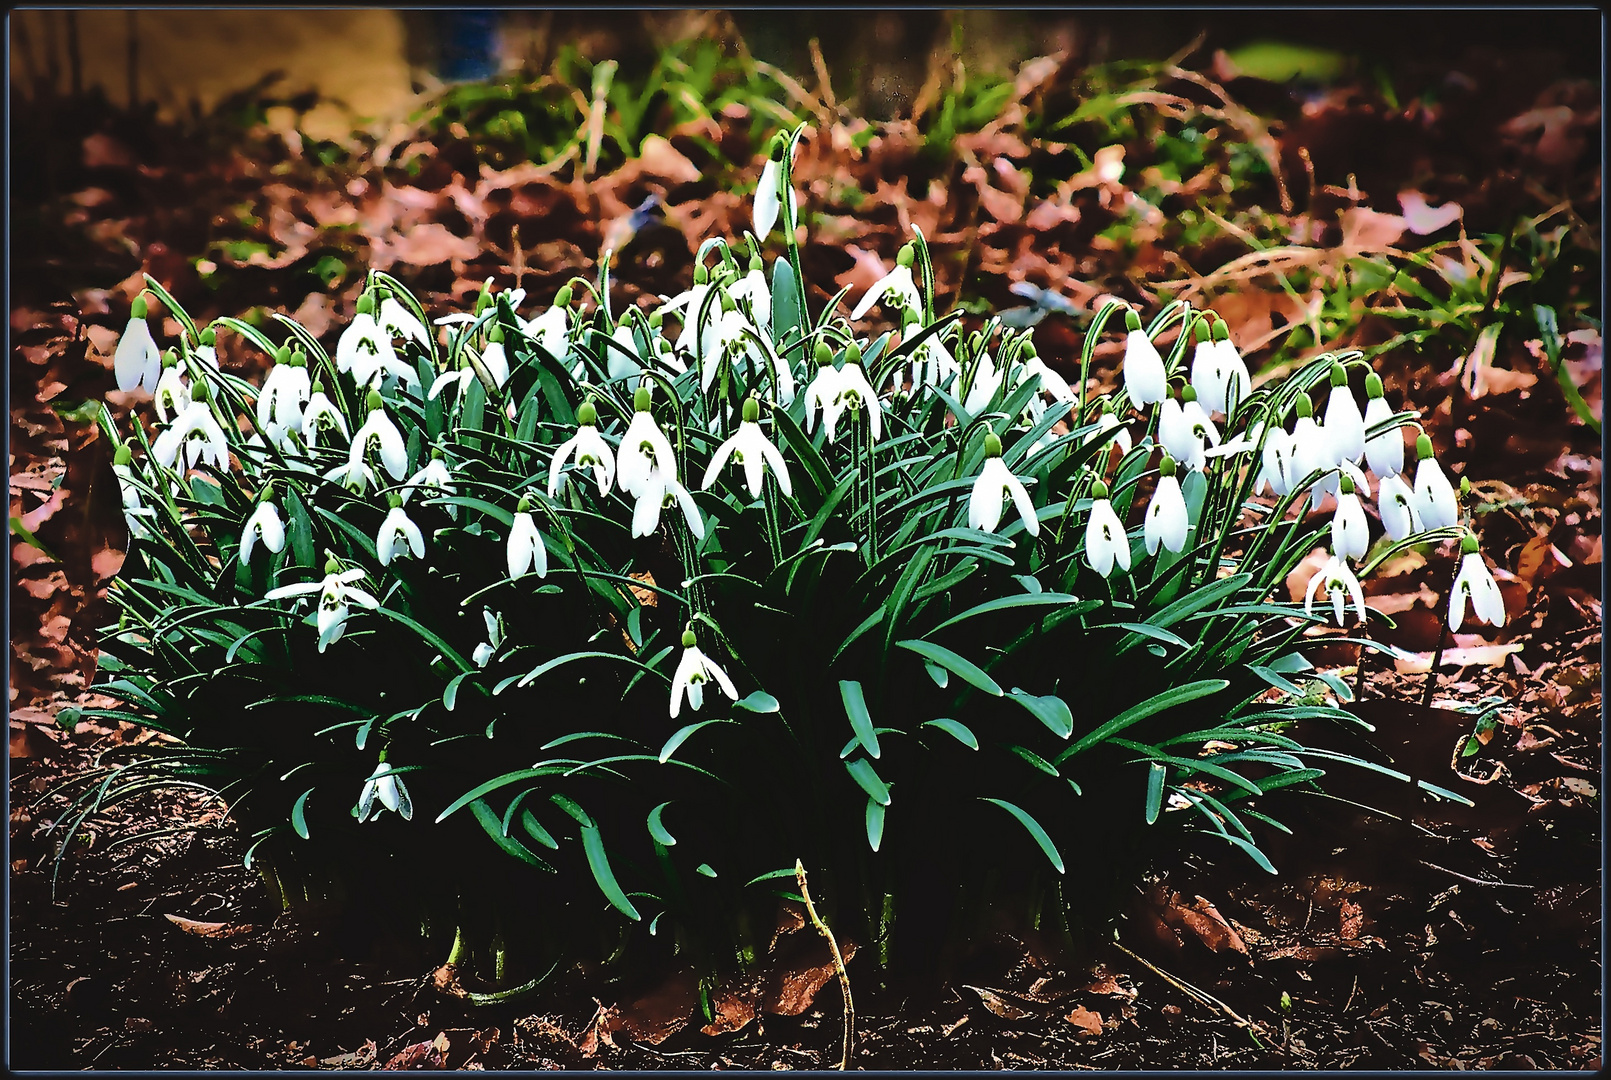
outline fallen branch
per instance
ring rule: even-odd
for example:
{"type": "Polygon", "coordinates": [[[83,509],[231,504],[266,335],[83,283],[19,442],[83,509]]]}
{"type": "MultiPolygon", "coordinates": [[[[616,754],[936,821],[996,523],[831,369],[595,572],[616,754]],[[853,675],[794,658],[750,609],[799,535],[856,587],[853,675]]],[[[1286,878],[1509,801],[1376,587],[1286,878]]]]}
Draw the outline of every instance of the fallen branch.
{"type": "Polygon", "coordinates": [[[844,999],[845,1021],[842,1056],[839,1068],[842,1072],[848,1069],[853,1045],[854,1009],[849,979],[841,953],[833,934],[816,912],[807,887],[806,873],[802,862],[797,859],[795,874],[809,918],[818,931],[827,939],[841,984],[844,999]]]}

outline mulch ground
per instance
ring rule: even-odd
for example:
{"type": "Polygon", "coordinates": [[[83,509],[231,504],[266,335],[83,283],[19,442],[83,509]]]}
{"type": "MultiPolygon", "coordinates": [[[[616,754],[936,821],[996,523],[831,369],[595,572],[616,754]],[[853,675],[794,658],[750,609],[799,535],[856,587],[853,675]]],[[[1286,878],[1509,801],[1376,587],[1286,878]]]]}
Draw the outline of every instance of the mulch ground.
{"type": "MultiPolygon", "coordinates": [[[[12,1068],[833,1068],[845,1026],[838,990],[812,939],[784,914],[759,1017],[697,1016],[678,972],[629,986],[596,969],[571,969],[529,1000],[476,1008],[438,957],[354,931],[362,913],[314,909],[290,916],[242,861],[246,843],[218,805],[186,792],[142,797],[90,822],[52,879],[61,780],[83,774],[97,754],[151,737],[132,725],[59,727],[60,707],[93,700],[94,628],[108,620],[103,591],[121,564],[121,525],[105,446],[72,409],[105,396],[122,417],[134,400],[107,390],[119,318],[149,270],[202,319],[265,304],[291,312],[322,337],[350,317],[362,266],[391,266],[435,308],[464,303],[485,276],[518,277],[540,298],[572,273],[591,274],[603,229],[649,192],[664,196],[668,222],[622,251],[619,303],[682,287],[700,235],[741,227],[748,208],[701,178],[712,146],[742,169],[755,153],[730,115],[700,141],[683,132],[605,178],[479,167],[450,134],[397,140],[384,168],[317,165],[294,139],[260,129],[226,146],[185,138],[91,103],[59,102],[18,115],[42,149],[13,187],[11,513],[39,543],[12,536],[10,807],[12,1068]]],[[[1352,648],[1318,646],[1313,657],[1357,686],[1355,707],[1398,768],[1471,797],[1474,809],[1426,799],[1404,785],[1333,773],[1325,802],[1269,847],[1277,878],[1220,849],[1185,852],[1141,883],[1112,943],[1075,963],[1033,928],[1000,924],[944,985],[880,987],[865,956],[847,964],[857,1003],[853,1065],[866,1068],[1598,1068],[1601,1060],[1601,458],[1598,437],[1575,422],[1538,350],[1505,338],[1487,392],[1473,399],[1455,352],[1435,349],[1383,358],[1389,393],[1423,409],[1441,454],[1477,482],[1484,547],[1497,566],[1510,620],[1501,632],[1455,635],[1427,707],[1422,686],[1456,559],[1450,550],[1402,559],[1367,586],[1409,660],[1370,659],[1361,675],[1352,648]],[[1473,727],[1486,705],[1499,705],[1492,727],[1473,727]]],[[[866,158],[818,147],[802,162],[802,186],[829,217],[807,255],[807,278],[850,285],[887,264],[915,220],[937,249],[972,252],[940,276],[948,299],[967,287],[1005,307],[1009,280],[1061,287],[1084,306],[1105,290],[1140,300],[1180,266],[1095,235],[1123,194],[1069,179],[1054,199],[1035,199],[1010,163],[1055,166],[1014,146],[1010,131],[971,138],[923,194],[894,183],[920,138],[891,124],[866,158]],[[852,210],[833,201],[846,180],[866,192],[852,210]]],[[[1536,196],[1539,215],[1564,198],[1575,244],[1598,246],[1599,164],[1582,161],[1585,99],[1520,65],[1458,127],[1426,127],[1442,168],[1475,178],[1428,188],[1465,203],[1468,220],[1536,196]],[[1556,109],[1511,159],[1450,156],[1539,109],[1556,109]]],[[[1301,213],[1354,221],[1393,211],[1403,176],[1357,178],[1375,200],[1314,193],[1290,144],[1274,144],[1301,213]]],[[[1382,124],[1381,113],[1340,92],[1280,130],[1323,151],[1333,130],[1382,124]]],[[[1576,326],[1566,353],[1573,376],[1598,408],[1600,335],[1576,326]]],[[[1036,333],[1041,352],[1066,367],[1071,325],[1054,315],[1036,333]]],[[[1251,303],[1268,280],[1216,298],[1268,322],[1281,303],[1251,303]]],[[[1221,247],[1186,259],[1204,276],[1243,252],[1221,247]]],[[[1060,69],[1050,64],[1023,95],[1050,94],[1060,69]]],[[[1562,283],[1563,294],[1600,287],[1594,270],[1562,283]]],[[[259,361],[224,347],[225,365],[247,372],[259,361]]],[[[1113,356],[1099,351],[1097,378],[1111,380],[1113,356]]]]}

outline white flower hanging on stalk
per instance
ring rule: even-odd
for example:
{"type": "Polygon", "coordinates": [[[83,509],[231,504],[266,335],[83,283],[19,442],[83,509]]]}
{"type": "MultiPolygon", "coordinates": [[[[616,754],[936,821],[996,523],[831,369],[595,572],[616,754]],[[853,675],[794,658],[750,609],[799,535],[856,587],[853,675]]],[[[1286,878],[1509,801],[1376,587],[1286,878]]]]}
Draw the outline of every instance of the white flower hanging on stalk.
{"type": "Polygon", "coordinates": [[[255,408],[258,424],[266,430],[272,425],[291,431],[301,431],[304,420],[304,406],[309,402],[312,391],[304,353],[300,350],[292,351],[282,346],[276,362],[265,379],[257,397],[255,408]]]}
{"type": "Polygon", "coordinates": [[[1208,317],[1197,323],[1190,382],[1205,412],[1229,414],[1251,394],[1251,380],[1245,362],[1230,341],[1227,324],[1208,313],[1208,317]]]}
{"type": "Polygon", "coordinates": [[[190,402],[191,398],[188,385],[176,362],[171,364],[165,359],[162,373],[158,380],[154,395],[154,403],[160,422],[167,423],[170,419],[170,412],[175,415],[181,413],[190,402]]]}
{"type": "Polygon", "coordinates": [[[1001,521],[1005,502],[1010,498],[1026,530],[1032,538],[1039,533],[1038,516],[1022,481],[1011,472],[1002,459],[1002,443],[993,431],[987,431],[984,444],[985,458],[983,466],[971,489],[968,510],[968,527],[994,533],[1001,521]]]}
{"type": "Polygon", "coordinates": [[[376,320],[381,329],[394,338],[400,337],[413,340],[428,349],[430,341],[427,329],[411,311],[387,290],[382,293],[376,320]]]}
{"type": "Polygon", "coordinates": [[[162,466],[184,472],[205,461],[221,471],[228,468],[229,445],[223,429],[214,416],[208,403],[208,389],[204,383],[193,387],[191,392],[194,399],[158,437],[152,447],[152,455],[162,466]]]}
{"type": "Polygon", "coordinates": [[[762,495],[765,469],[769,466],[784,496],[792,496],[792,486],[785,461],[780,451],[765,437],[758,424],[760,405],[752,396],[744,402],[739,430],[719,446],[712,458],[702,480],[701,490],[709,490],[730,458],[744,468],[747,485],[754,499],[762,495]]]}
{"type": "MultiPolygon", "coordinates": [[[[424,466],[406,480],[400,493],[402,502],[405,506],[413,494],[431,492],[449,496],[456,495],[456,489],[451,472],[442,457],[442,452],[438,449],[432,449],[430,458],[424,466]]],[[[451,515],[455,515],[456,507],[449,505],[447,509],[451,515]]]]}
{"type": "MultiPolygon", "coordinates": [[[[1365,455],[1371,470],[1381,477],[1393,476],[1403,471],[1404,463],[1404,444],[1401,428],[1394,427],[1366,440],[1365,455]]],[[[1374,371],[1366,379],[1368,400],[1363,419],[1364,426],[1368,429],[1391,419],[1394,414],[1383,395],[1382,381],[1374,371]]]]}
{"type": "Polygon", "coordinates": [[[351,438],[344,418],[325,393],[322,381],[313,381],[311,394],[302,414],[302,433],[309,447],[318,445],[321,434],[338,430],[344,439],[351,438]]]}
{"type": "Polygon", "coordinates": [[[1228,415],[1250,396],[1252,389],[1251,377],[1245,361],[1229,338],[1229,328],[1221,318],[1215,322],[1213,329],[1214,345],[1220,356],[1220,363],[1217,369],[1217,378],[1224,395],[1224,408],[1220,410],[1228,415]]]}
{"type": "MultiPolygon", "coordinates": [[[[757,185],[753,203],[753,222],[757,241],[764,243],[775,225],[779,216],[784,180],[782,165],[785,154],[789,152],[790,142],[784,134],[775,135],[769,147],[768,156],[757,185]]],[[[793,215],[797,220],[798,214],[797,201],[791,188],[788,194],[793,215]]]]}
{"type": "Polygon", "coordinates": [[[1111,403],[1105,396],[1100,403],[1100,411],[1096,421],[1097,429],[1087,436],[1085,441],[1086,445],[1108,439],[1108,432],[1117,432],[1112,437],[1112,444],[1119,447],[1121,454],[1128,454],[1132,448],[1132,438],[1130,432],[1113,412],[1111,403]]]}
{"type": "Polygon", "coordinates": [[[131,316],[124,333],[120,338],[114,354],[114,371],[119,391],[128,392],[140,386],[154,394],[162,371],[162,357],[147,323],[148,305],[143,294],[136,297],[131,306],[131,316]]]}
{"type": "Polygon", "coordinates": [[[1458,503],[1452,486],[1434,457],[1431,439],[1423,433],[1417,440],[1417,461],[1414,491],[1417,512],[1425,529],[1447,528],[1459,524],[1458,503]]]}
{"type": "Polygon", "coordinates": [[[578,432],[555,451],[549,473],[548,490],[550,497],[556,497],[566,481],[564,466],[573,458],[578,469],[592,468],[601,497],[607,496],[615,478],[615,457],[597,430],[597,411],[591,400],[584,402],[577,412],[578,432]]]}
{"type": "Polygon", "coordinates": [[[632,326],[623,319],[607,340],[614,344],[604,343],[602,347],[608,379],[614,381],[628,379],[641,373],[643,366],[637,356],[637,345],[632,326]]]}
{"type": "Polygon", "coordinates": [[[1166,396],[1160,404],[1158,418],[1158,440],[1163,447],[1190,470],[1201,471],[1206,468],[1207,455],[1205,441],[1217,447],[1220,441],[1218,430],[1195,399],[1195,391],[1189,385],[1182,388],[1180,403],[1166,396]]]}
{"type": "Polygon", "coordinates": [[[335,482],[357,494],[363,494],[369,487],[378,483],[378,479],[374,471],[363,460],[349,457],[345,462],[326,472],[324,478],[335,482]]]}
{"type": "Polygon", "coordinates": [[[1307,394],[1300,393],[1296,401],[1298,416],[1292,435],[1295,484],[1299,484],[1316,473],[1320,474],[1311,489],[1317,497],[1336,490],[1338,462],[1334,443],[1313,417],[1312,404],[1307,394]]]}
{"type": "Polygon", "coordinates": [[[1025,342],[1020,357],[1022,364],[1014,380],[1015,389],[1031,378],[1039,376],[1039,390],[1070,409],[1077,407],[1077,399],[1069,383],[1055,372],[1051,370],[1039,356],[1032,342],[1025,342]]]}
{"type": "Polygon", "coordinates": [[[532,569],[540,579],[546,577],[548,566],[546,547],[538,530],[532,510],[533,505],[529,496],[521,496],[507,540],[507,566],[510,578],[516,578],[532,569]]]}
{"type": "Polygon", "coordinates": [[[1412,489],[1397,475],[1388,475],[1381,478],[1378,494],[1378,511],[1387,534],[1393,541],[1398,542],[1423,529],[1412,489]]]}
{"type": "Polygon", "coordinates": [[[1005,373],[998,369],[988,351],[982,351],[973,369],[972,382],[962,403],[964,412],[975,417],[987,407],[1004,381],[1005,373]]]}
{"type": "Polygon", "coordinates": [[[531,320],[521,325],[521,331],[558,361],[565,362],[569,352],[569,305],[573,295],[570,285],[565,285],[557,292],[552,306],[531,320]]]}
{"type": "Polygon", "coordinates": [[[1364,420],[1348,386],[1346,370],[1340,363],[1332,363],[1330,376],[1331,389],[1327,402],[1324,430],[1332,443],[1334,457],[1339,462],[1345,461],[1357,463],[1363,460],[1366,448],[1364,420]]]}
{"type": "Polygon", "coordinates": [[[411,820],[413,812],[412,803],[401,777],[386,760],[386,755],[383,750],[374,774],[366,780],[361,791],[358,807],[358,823],[364,823],[373,814],[378,817],[379,811],[374,808],[377,799],[383,808],[396,812],[404,821],[411,820]]]}
{"type": "Polygon", "coordinates": [[[349,475],[353,470],[353,465],[362,462],[372,443],[377,444],[380,460],[387,473],[395,480],[402,480],[407,473],[408,461],[407,447],[400,432],[385,411],[384,400],[379,392],[370,390],[366,399],[368,414],[365,421],[355,434],[349,448],[349,475]]]}
{"type": "Polygon", "coordinates": [[[1451,631],[1457,632],[1463,623],[1468,602],[1479,621],[1497,627],[1504,623],[1506,613],[1502,594],[1478,549],[1478,544],[1474,535],[1468,533],[1461,539],[1462,561],[1451,594],[1448,625],[1451,631]]]}
{"type": "Polygon", "coordinates": [[[392,344],[391,335],[381,327],[375,317],[372,297],[366,294],[359,298],[357,314],[338,340],[335,361],[339,371],[351,373],[360,389],[371,386],[386,374],[391,374],[406,384],[418,384],[418,375],[411,366],[399,359],[392,344]]]}
{"type": "MultiPolygon", "coordinates": [[[[480,354],[480,360],[488,375],[492,377],[495,389],[502,389],[508,381],[510,370],[501,327],[494,325],[486,345],[480,354]]],[[[479,378],[472,363],[467,357],[461,359],[459,371],[445,372],[434,380],[427,394],[428,399],[435,399],[446,386],[456,382],[461,396],[468,390],[470,383],[479,378]]]]}
{"type": "Polygon", "coordinates": [[[702,707],[704,698],[704,684],[713,680],[730,699],[736,701],[738,697],[735,686],[722,668],[705,656],[697,646],[697,641],[690,624],[682,636],[683,654],[672,680],[670,704],[670,718],[678,718],[685,695],[690,707],[696,711],[702,707]]]}
{"type": "Polygon", "coordinates": [[[246,522],[239,545],[239,559],[242,564],[249,564],[252,552],[257,541],[261,540],[263,546],[273,553],[278,553],[283,550],[286,538],[283,524],[277,509],[271,500],[271,487],[264,492],[262,500],[246,522]]]}
{"type": "Polygon", "coordinates": [[[421,530],[407,515],[399,496],[393,494],[389,496],[391,507],[379,530],[376,543],[377,557],[382,566],[386,566],[406,549],[417,559],[423,559],[425,553],[424,540],[421,530]]]}
{"type": "Polygon", "coordinates": [[[801,427],[808,436],[814,431],[816,415],[820,410],[825,427],[831,418],[836,419],[839,409],[837,405],[840,373],[833,363],[831,348],[824,343],[820,343],[815,351],[816,373],[806,387],[806,409],[801,427]]]}
{"type": "Polygon", "coordinates": [[[1311,578],[1306,591],[1305,612],[1307,616],[1313,616],[1316,596],[1323,586],[1331,602],[1336,623],[1340,627],[1346,627],[1345,608],[1347,601],[1352,601],[1360,621],[1366,621],[1367,617],[1361,584],[1345,559],[1334,553],[1322,567],[1311,578]]]}
{"type": "Polygon", "coordinates": [[[1335,554],[1344,558],[1363,559],[1369,547],[1369,528],[1359,496],[1355,492],[1353,480],[1345,474],[1340,480],[1340,487],[1332,524],[1332,544],[1335,554]]]}
{"type": "Polygon", "coordinates": [[[729,296],[736,301],[747,301],[754,314],[754,322],[767,331],[771,331],[771,295],[760,256],[752,254],[746,274],[728,289],[729,296]]]}
{"type": "Polygon", "coordinates": [[[638,537],[651,535],[658,527],[661,512],[674,504],[679,507],[689,528],[696,540],[703,540],[706,532],[701,515],[691,495],[672,473],[652,468],[639,484],[634,494],[636,498],[633,515],[632,536],[638,537]]]}
{"type": "MultiPolygon", "coordinates": [[[[942,340],[939,332],[929,335],[920,342],[911,356],[910,377],[914,394],[922,386],[943,387],[947,381],[962,374],[960,366],[942,340]]],[[[902,343],[916,339],[924,330],[916,310],[907,310],[902,331],[902,343]]],[[[898,367],[893,374],[893,389],[900,390],[900,373],[898,367]]]]}
{"type": "Polygon", "coordinates": [[[1255,483],[1255,493],[1264,485],[1279,498],[1291,493],[1301,479],[1296,460],[1297,444],[1293,436],[1279,425],[1272,425],[1265,439],[1260,474],[1255,483]]]}
{"type": "Polygon", "coordinates": [[[157,511],[143,505],[140,491],[132,470],[132,452],[126,444],[120,444],[114,454],[113,470],[118,479],[126,522],[132,539],[148,539],[156,535],[148,521],[154,520],[157,511]]]}
{"type": "Polygon", "coordinates": [[[354,587],[353,583],[363,578],[366,572],[361,568],[341,571],[337,562],[332,559],[325,564],[326,576],[321,582],[307,582],[279,587],[268,592],[264,598],[274,600],[319,593],[319,605],[316,623],[319,635],[318,650],[322,654],[329,645],[339,641],[345,631],[352,603],[371,610],[380,607],[379,601],[366,591],[354,587]]]}
{"type": "Polygon", "coordinates": [[[824,409],[824,420],[830,443],[835,441],[837,421],[846,414],[856,415],[862,408],[866,408],[870,439],[875,442],[882,437],[882,403],[866,376],[862,363],[862,353],[858,343],[852,340],[846,347],[843,366],[840,370],[831,415],[824,409]]]}
{"type": "Polygon", "coordinates": [[[643,489],[653,470],[675,479],[676,461],[673,447],[652,416],[651,391],[646,385],[634,391],[634,415],[621,439],[617,460],[617,482],[622,491],[635,496],[643,489]]]}
{"type": "Polygon", "coordinates": [[[915,248],[909,243],[902,246],[898,253],[896,267],[878,281],[865,293],[852,312],[851,321],[858,321],[865,317],[875,304],[881,301],[902,310],[916,312],[921,311],[922,301],[912,271],[916,256],[915,248]]]}
{"type": "Polygon", "coordinates": [[[1124,385],[1132,404],[1139,409],[1151,404],[1162,402],[1168,395],[1166,368],[1162,357],[1142,327],[1139,315],[1132,308],[1126,311],[1127,336],[1125,353],[1122,364],[1124,385]]]}
{"type": "Polygon", "coordinates": [[[1160,545],[1174,553],[1182,551],[1186,543],[1189,525],[1187,508],[1176,472],[1178,467],[1173,459],[1166,453],[1161,462],[1159,478],[1145,516],[1143,535],[1149,556],[1156,555],[1160,545]]]}
{"type": "Polygon", "coordinates": [[[471,658],[478,668],[486,668],[502,643],[504,638],[501,619],[488,608],[484,608],[483,617],[487,630],[488,640],[477,645],[471,658]]]}
{"type": "Polygon", "coordinates": [[[1099,480],[1093,485],[1092,494],[1093,502],[1085,534],[1085,553],[1089,565],[1105,578],[1110,575],[1115,564],[1125,571],[1130,571],[1132,562],[1130,544],[1124,525],[1111,504],[1107,485],[1099,480]]]}

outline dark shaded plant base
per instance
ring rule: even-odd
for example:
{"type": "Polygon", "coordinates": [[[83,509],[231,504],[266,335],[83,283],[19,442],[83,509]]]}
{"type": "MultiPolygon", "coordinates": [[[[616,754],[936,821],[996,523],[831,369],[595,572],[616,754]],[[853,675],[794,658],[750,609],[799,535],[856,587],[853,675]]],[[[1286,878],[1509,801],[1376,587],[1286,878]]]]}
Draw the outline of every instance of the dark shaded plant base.
{"type": "MultiPolygon", "coordinates": [[[[1402,675],[1373,676],[1361,712],[1383,732],[1382,745],[1403,767],[1475,795],[1477,809],[1425,802],[1402,785],[1337,778],[1332,790],[1404,818],[1400,823],[1325,803],[1289,839],[1267,847],[1282,873],[1271,878],[1228,851],[1204,850],[1163,868],[1120,923],[1116,940],[1077,965],[1043,936],[1002,922],[944,985],[877,987],[869,951],[848,962],[858,1012],[854,1064],[863,1068],[1597,1068],[1600,1060],[1598,800],[1563,782],[1561,761],[1593,762],[1599,735],[1566,732],[1541,754],[1513,731],[1502,731],[1463,772],[1483,778],[1504,763],[1504,779],[1483,786],[1450,778],[1447,754],[1471,717],[1379,698],[1411,689],[1402,675]]],[[[32,761],[14,760],[12,836],[12,1067],[22,1068],[484,1067],[489,1068],[831,1068],[838,1064],[843,1029],[839,987],[829,978],[800,1016],[764,1016],[734,1033],[703,1035],[701,1016],[682,1026],[675,1007],[634,1004],[654,995],[577,967],[536,994],[512,1003],[477,1008],[440,990],[431,975],[441,959],[400,941],[357,941],[317,906],[299,916],[279,913],[260,877],[241,868],[242,839],[181,795],[138,803],[65,863],[57,900],[50,899],[49,848],[41,833],[55,802],[43,795],[54,778],[81,767],[86,745],[127,736],[84,729],[32,761]],[[110,837],[186,824],[197,828],[108,850],[110,837]],[[626,1017],[625,1027],[597,1022],[614,1006],[626,1017]]],[[[447,853],[420,852],[418,874],[453,874],[447,853]]],[[[1567,713],[1591,727],[1599,711],[1587,701],[1567,713]]],[[[1598,639],[1560,646],[1594,657],[1598,639]]],[[[1077,857],[1067,885],[1079,886],[1077,857]]],[[[461,982],[478,990],[472,967],[461,982]]]]}

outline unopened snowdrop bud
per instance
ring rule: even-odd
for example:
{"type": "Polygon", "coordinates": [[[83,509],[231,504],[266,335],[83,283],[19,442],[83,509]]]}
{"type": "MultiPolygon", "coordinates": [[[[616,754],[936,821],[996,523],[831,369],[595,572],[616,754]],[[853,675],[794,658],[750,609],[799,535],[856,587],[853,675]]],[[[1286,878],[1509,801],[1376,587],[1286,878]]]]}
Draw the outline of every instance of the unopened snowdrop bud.
{"type": "Polygon", "coordinates": [[[1424,529],[1433,529],[1451,527],[1459,523],[1459,512],[1454,490],[1434,456],[1431,439],[1423,433],[1417,440],[1417,463],[1414,490],[1416,506],[1424,529]]]}
{"type": "Polygon", "coordinates": [[[1332,526],[1333,549],[1336,554],[1345,558],[1362,559],[1369,547],[1369,528],[1363,509],[1351,478],[1345,474],[1340,477],[1340,486],[1332,526]]]}
{"type": "MultiPolygon", "coordinates": [[[[1366,444],[1366,456],[1371,470],[1381,477],[1396,475],[1404,469],[1404,445],[1401,430],[1394,428],[1368,438],[1366,444]]],[[[1364,425],[1368,429],[1392,419],[1393,411],[1384,398],[1382,380],[1373,372],[1367,376],[1366,384],[1368,399],[1363,418],[1364,425]]]]}
{"type": "Polygon", "coordinates": [[[1128,572],[1132,566],[1129,538],[1109,499],[1108,485],[1099,480],[1092,487],[1093,504],[1085,535],[1085,553],[1089,565],[1104,577],[1109,576],[1115,564],[1128,572]]]}
{"type": "Polygon", "coordinates": [[[1163,359],[1142,328],[1139,314],[1131,309],[1126,312],[1127,335],[1125,355],[1122,364],[1125,388],[1133,404],[1139,408],[1163,401],[1168,394],[1166,371],[1163,359]]]}
{"type": "Polygon", "coordinates": [[[1365,424],[1358,407],[1348,388],[1346,371],[1340,363],[1333,363],[1330,372],[1331,390],[1327,402],[1324,429],[1331,441],[1337,461],[1347,460],[1356,463],[1363,459],[1365,452],[1365,424]]]}
{"type": "Polygon", "coordinates": [[[117,448],[114,454],[114,464],[118,466],[128,466],[132,464],[133,457],[131,448],[126,444],[120,444],[117,448]]]}
{"type": "Polygon", "coordinates": [[[529,496],[523,495],[518,504],[507,542],[507,567],[510,578],[516,578],[533,569],[539,578],[547,577],[548,567],[546,548],[538,531],[532,511],[535,506],[529,496]]]}
{"type": "Polygon", "coordinates": [[[1180,552],[1185,546],[1188,529],[1187,509],[1176,471],[1176,462],[1166,452],[1160,466],[1161,474],[1147,511],[1144,526],[1144,539],[1149,556],[1157,553],[1160,544],[1172,552],[1180,552]]]}
{"type": "Polygon", "coordinates": [[[1402,541],[1412,534],[1423,530],[1412,489],[1397,475],[1383,476],[1379,485],[1377,505],[1384,528],[1390,538],[1396,542],[1402,541]]]}
{"type": "Polygon", "coordinates": [[[493,302],[491,290],[491,279],[488,279],[482,286],[477,296],[473,309],[473,313],[477,318],[484,313],[486,309],[493,302]]]}
{"type": "Polygon", "coordinates": [[[125,330],[116,347],[114,358],[114,370],[119,391],[130,391],[139,386],[154,394],[161,372],[161,360],[159,351],[146,320],[148,306],[143,294],[136,297],[131,306],[131,316],[125,330]]]}
{"type": "Polygon", "coordinates": [[[1462,561],[1451,595],[1449,614],[1449,627],[1451,631],[1458,631],[1463,622],[1468,602],[1479,621],[1497,627],[1505,622],[1505,610],[1502,593],[1482,557],[1476,537],[1468,532],[1461,540],[1462,561]]]}

